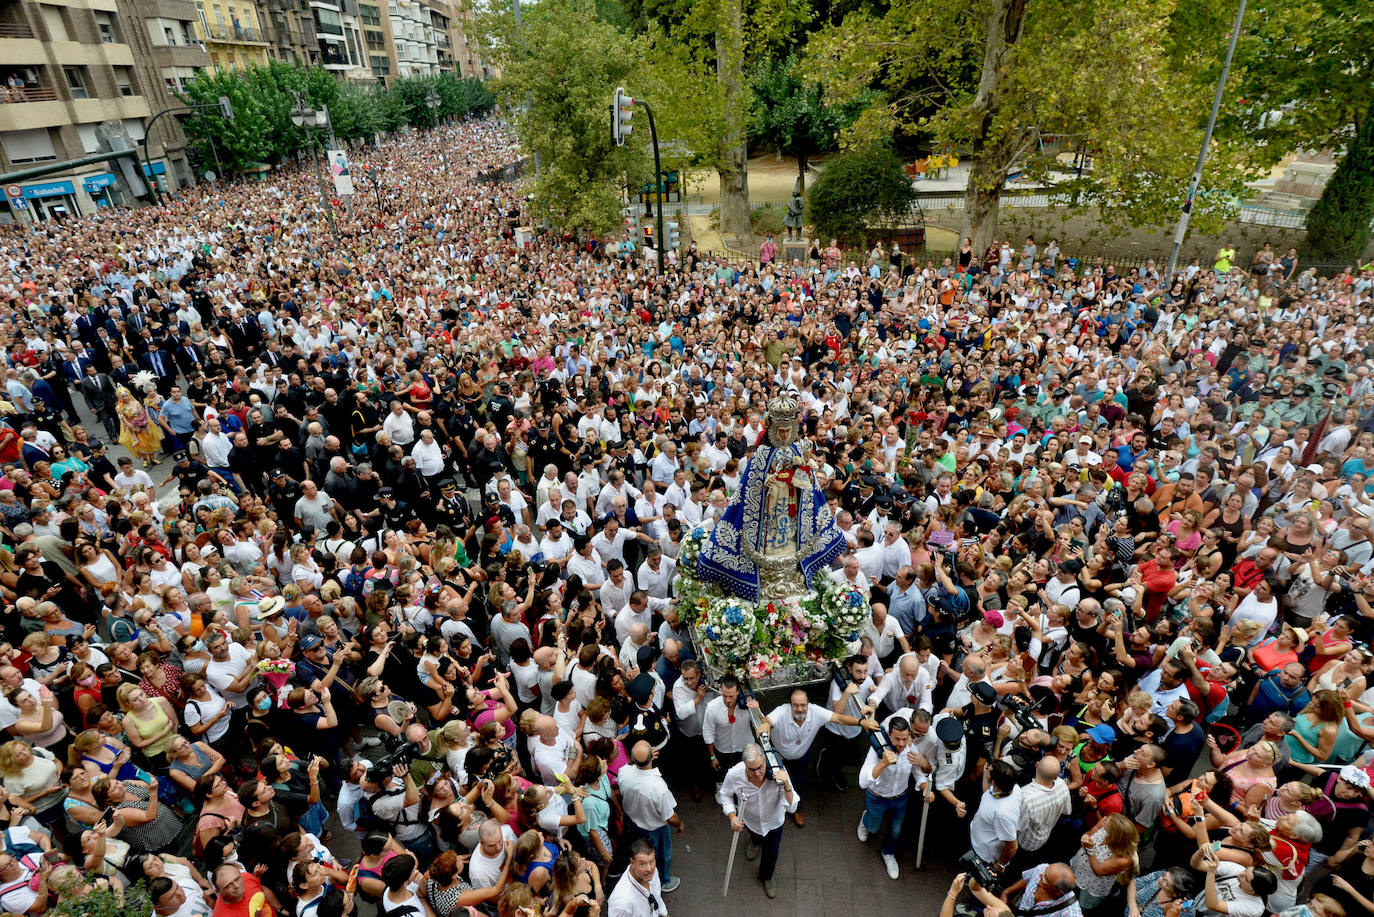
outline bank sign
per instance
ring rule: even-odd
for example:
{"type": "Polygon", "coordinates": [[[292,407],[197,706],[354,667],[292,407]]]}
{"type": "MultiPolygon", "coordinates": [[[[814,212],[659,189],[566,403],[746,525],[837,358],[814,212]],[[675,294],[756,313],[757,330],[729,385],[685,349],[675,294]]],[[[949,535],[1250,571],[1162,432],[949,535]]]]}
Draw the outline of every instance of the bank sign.
{"type": "Polygon", "coordinates": [[[63,181],[44,184],[23,186],[22,190],[24,198],[31,199],[65,195],[70,195],[74,193],[74,187],[72,181],[63,181]]]}

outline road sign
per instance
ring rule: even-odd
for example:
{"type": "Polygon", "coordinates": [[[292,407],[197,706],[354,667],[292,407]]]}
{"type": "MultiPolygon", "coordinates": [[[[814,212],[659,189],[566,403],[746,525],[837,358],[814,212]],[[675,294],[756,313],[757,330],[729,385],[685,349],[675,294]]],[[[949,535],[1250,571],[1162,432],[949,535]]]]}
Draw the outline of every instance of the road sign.
{"type": "Polygon", "coordinates": [[[12,198],[22,198],[23,191],[20,185],[16,184],[8,184],[5,189],[7,195],[12,198]]]}

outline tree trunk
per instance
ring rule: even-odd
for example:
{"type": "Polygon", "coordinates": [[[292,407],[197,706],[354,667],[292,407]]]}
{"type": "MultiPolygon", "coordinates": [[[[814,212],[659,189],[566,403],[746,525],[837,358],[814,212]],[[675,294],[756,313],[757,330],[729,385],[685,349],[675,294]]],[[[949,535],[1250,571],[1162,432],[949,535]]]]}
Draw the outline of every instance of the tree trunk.
{"type": "Polygon", "coordinates": [[[993,0],[986,22],[984,58],[979,85],[970,110],[977,130],[972,143],[972,162],[966,190],[962,234],[972,238],[975,253],[979,257],[993,239],[996,230],[1001,192],[1021,143],[1022,134],[1008,125],[995,123],[1004,103],[1002,76],[1012,50],[1020,37],[1028,0],[993,0]]]}
{"type": "Polygon", "coordinates": [[[744,72],[742,0],[722,0],[716,34],[717,74],[724,96],[725,123],[717,151],[717,169],[721,193],[719,226],[722,235],[747,236],[751,229],[747,165],[747,146],[746,127],[749,98],[744,72]]]}
{"type": "Polygon", "coordinates": [[[798,186],[802,194],[805,195],[806,178],[809,162],[809,156],[805,153],[799,153],[797,157],[799,172],[798,186]]]}

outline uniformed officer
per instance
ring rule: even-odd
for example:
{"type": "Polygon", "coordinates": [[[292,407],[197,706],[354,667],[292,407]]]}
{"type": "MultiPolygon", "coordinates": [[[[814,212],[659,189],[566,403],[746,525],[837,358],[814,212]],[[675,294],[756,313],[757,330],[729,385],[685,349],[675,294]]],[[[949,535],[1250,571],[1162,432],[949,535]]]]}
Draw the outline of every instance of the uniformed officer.
{"type": "Polygon", "coordinates": [[[1279,406],[1275,401],[1278,391],[1272,386],[1266,386],[1259,391],[1258,409],[1263,412],[1263,424],[1267,427],[1282,426],[1282,416],[1279,406]]]}
{"type": "Polygon", "coordinates": [[[283,468],[276,467],[271,470],[267,496],[268,501],[277,513],[279,518],[290,519],[294,517],[294,508],[297,501],[301,498],[302,492],[299,484],[288,476],[283,468]]]}
{"type": "Polygon", "coordinates": [[[457,490],[455,482],[452,478],[445,478],[439,482],[441,495],[436,507],[437,523],[448,525],[457,534],[464,535],[469,532],[473,524],[473,513],[466,497],[457,490]]]}

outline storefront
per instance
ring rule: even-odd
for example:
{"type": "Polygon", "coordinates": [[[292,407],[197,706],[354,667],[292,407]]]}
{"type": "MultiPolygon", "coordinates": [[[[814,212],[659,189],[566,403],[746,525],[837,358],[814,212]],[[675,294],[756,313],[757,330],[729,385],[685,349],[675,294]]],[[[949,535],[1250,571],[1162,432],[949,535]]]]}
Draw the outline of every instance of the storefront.
{"type": "Polygon", "coordinates": [[[108,171],[95,175],[87,176],[83,181],[83,188],[98,208],[105,208],[112,207],[121,202],[122,196],[116,187],[117,181],[116,176],[108,171]]]}
{"type": "Polygon", "coordinates": [[[77,200],[75,188],[72,181],[55,181],[21,186],[22,195],[35,220],[61,219],[81,215],[82,211],[77,200]]]}

